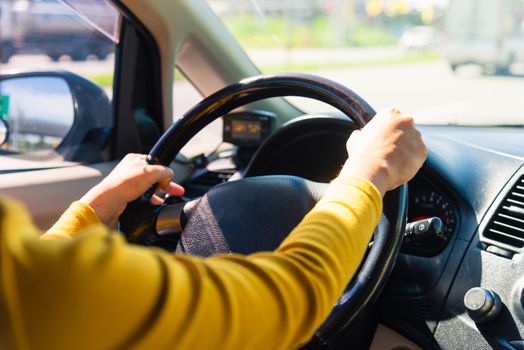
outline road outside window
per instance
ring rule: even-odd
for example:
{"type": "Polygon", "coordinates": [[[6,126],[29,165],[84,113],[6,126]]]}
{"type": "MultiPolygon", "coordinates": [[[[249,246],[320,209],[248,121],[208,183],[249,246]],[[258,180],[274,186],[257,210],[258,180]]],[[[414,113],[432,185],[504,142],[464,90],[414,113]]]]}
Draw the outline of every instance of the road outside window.
{"type": "MultiPolygon", "coordinates": [[[[520,0],[316,0],[312,1],[274,0],[207,0],[209,4],[245,49],[262,73],[291,72],[309,72],[335,80],[354,90],[378,109],[394,105],[413,115],[418,123],[483,125],[522,124],[524,105],[520,97],[524,84],[524,2],[520,0]]],[[[292,99],[300,108],[309,113],[327,111],[327,106],[304,99],[292,99]]]]}

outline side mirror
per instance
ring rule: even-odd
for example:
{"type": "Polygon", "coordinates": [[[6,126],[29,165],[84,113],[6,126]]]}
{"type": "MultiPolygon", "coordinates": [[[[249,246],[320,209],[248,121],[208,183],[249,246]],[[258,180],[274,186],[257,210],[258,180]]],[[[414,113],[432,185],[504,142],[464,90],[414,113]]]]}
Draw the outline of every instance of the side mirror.
{"type": "MultiPolygon", "coordinates": [[[[1,99],[0,118],[4,121],[6,132],[6,139],[3,148],[16,153],[21,153],[50,150],[59,154],[66,160],[70,161],[91,162],[107,160],[107,142],[113,122],[110,102],[104,90],[93,83],[73,73],[58,71],[40,71],[0,75],[0,93],[1,99]]],[[[2,134],[2,128],[0,124],[0,142],[2,134]]]]}

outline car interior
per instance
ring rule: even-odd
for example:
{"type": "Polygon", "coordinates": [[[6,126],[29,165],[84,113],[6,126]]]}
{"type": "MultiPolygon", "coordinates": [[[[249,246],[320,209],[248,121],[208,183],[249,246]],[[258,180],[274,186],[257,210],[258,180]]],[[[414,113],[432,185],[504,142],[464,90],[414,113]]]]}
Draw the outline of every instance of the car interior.
{"type": "MultiPolygon", "coordinates": [[[[37,89],[37,80],[46,79],[45,86],[66,84],[72,118],[66,132],[26,119],[33,130],[49,128],[49,138],[61,136],[51,149],[27,153],[7,135],[13,132],[15,122],[0,124],[0,138],[9,139],[9,147],[0,147],[0,194],[22,200],[40,229],[47,230],[70,204],[103,178],[126,153],[146,153],[150,162],[170,166],[186,191],[184,198],[170,198],[160,211],[143,200],[130,205],[120,220],[120,229],[131,243],[164,248],[172,252],[205,256],[234,252],[245,253],[274,249],[319,199],[329,181],[336,177],[347,156],[345,145],[350,133],[362,127],[375,115],[375,108],[352,88],[327,78],[298,71],[263,75],[206,0],[99,0],[115,12],[114,34],[110,39],[114,44],[114,74],[110,94],[93,82],[67,70],[28,68],[0,71],[0,95],[17,95],[17,83],[37,89]],[[211,153],[188,157],[183,148],[196,140],[206,140],[205,132],[220,119],[221,146],[211,153]],[[175,119],[175,84],[181,76],[197,91],[199,102],[175,119]],[[332,107],[321,113],[307,113],[286,97],[297,96],[320,101],[332,107]],[[209,235],[218,235],[225,244],[210,244],[209,235]],[[219,216],[216,207],[229,215],[219,216]]],[[[524,265],[521,260],[524,243],[524,141],[521,125],[490,125],[418,124],[428,149],[428,158],[419,173],[408,183],[385,195],[383,216],[358,273],[349,284],[326,322],[322,325],[304,349],[524,349],[524,265]]],[[[44,106],[45,102],[33,97],[35,90],[26,90],[26,115],[32,115],[31,105],[44,106]]],[[[72,1],[65,1],[79,13],[86,10],[72,1]]]]}

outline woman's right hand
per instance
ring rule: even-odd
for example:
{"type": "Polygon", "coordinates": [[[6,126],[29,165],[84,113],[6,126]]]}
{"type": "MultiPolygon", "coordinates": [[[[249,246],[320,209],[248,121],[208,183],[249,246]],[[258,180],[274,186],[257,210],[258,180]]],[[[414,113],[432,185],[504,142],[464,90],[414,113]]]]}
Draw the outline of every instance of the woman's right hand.
{"type": "Polygon", "coordinates": [[[412,179],[423,164],[427,156],[427,150],[420,133],[415,127],[413,118],[403,115],[397,108],[391,108],[379,112],[363,129],[353,132],[347,143],[348,158],[341,172],[342,176],[350,175],[362,177],[374,184],[383,196],[387,192],[412,179]]]}

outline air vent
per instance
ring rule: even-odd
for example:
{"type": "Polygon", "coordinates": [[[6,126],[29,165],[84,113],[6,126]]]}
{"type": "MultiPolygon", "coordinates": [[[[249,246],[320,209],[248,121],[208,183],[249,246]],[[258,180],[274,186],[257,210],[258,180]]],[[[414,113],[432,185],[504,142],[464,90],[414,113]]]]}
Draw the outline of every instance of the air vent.
{"type": "Polygon", "coordinates": [[[484,232],[484,237],[516,248],[520,248],[524,247],[524,177],[523,175],[511,189],[491,219],[484,232]]]}

